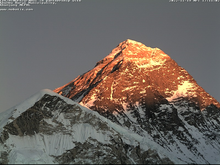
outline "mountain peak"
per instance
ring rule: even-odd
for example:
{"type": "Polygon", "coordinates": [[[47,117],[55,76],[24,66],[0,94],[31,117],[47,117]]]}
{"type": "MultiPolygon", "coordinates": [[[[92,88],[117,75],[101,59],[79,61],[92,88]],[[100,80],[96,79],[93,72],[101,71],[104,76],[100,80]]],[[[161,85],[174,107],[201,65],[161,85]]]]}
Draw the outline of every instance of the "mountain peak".
{"type": "Polygon", "coordinates": [[[93,69],[82,75],[65,85],[54,90],[55,92],[79,102],[88,107],[94,109],[106,107],[109,111],[115,111],[115,105],[119,105],[118,109],[122,111],[126,109],[122,105],[139,102],[144,102],[144,104],[152,105],[159,104],[162,102],[171,102],[179,98],[184,98],[191,101],[202,110],[209,105],[213,104],[220,108],[220,104],[201,87],[196,82],[190,74],[173,60],[159,48],[152,48],[133,40],[127,39],[119,44],[116,48],[114,48],[110,54],[103,59],[99,61],[93,69]]]}
{"type": "Polygon", "coordinates": [[[0,164],[24,164],[28,163],[47,164],[55,163],[62,164],[89,164],[93,163],[98,164],[170,164],[218,164],[220,160],[220,117],[220,104],[201,87],[196,82],[190,74],[167,55],[158,48],[150,48],[141,43],[129,39],[122,42],[106,57],[102,60],[91,70],[79,76],[67,84],[52,91],[48,90],[42,90],[20,104],[0,114],[0,164]]]}
{"type": "Polygon", "coordinates": [[[155,65],[161,65],[167,60],[171,58],[161,50],[158,48],[154,48],[148,47],[140,42],[135,41],[130,39],[127,39],[119,44],[116,48],[113,49],[111,53],[102,60],[100,61],[106,61],[114,59],[119,58],[123,59],[124,62],[129,62],[127,61],[133,62],[139,67],[144,67],[148,68],[155,65]]]}
{"type": "Polygon", "coordinates": [[[143,45],[145,44],[141,44],[143,43],[130,39],[128,39],[124,41],[119,44],[119,45],[122,44],[128,44],[126,45],[130,44],[143,45]]]}

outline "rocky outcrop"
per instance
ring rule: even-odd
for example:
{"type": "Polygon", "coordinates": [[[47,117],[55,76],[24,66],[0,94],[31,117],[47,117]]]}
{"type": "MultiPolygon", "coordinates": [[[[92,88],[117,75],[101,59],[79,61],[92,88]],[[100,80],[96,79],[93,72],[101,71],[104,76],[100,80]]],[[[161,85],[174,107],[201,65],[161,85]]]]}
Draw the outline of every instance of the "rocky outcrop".
{"type": "Polygon", "coordinates": [[[44,153],[45,157],[42,161],[40,157],[34,163],[45,163],[76,164],[86,163],[103,164],[132,164],[149,162],[172,163],[170,159],[164,155],[158,154],[156,150],[142,147],[140,147],[140,140],[136,139],[128,134],[124,128],[115,125],[97,113],[83,107],[69,100],[68,103],[59,96],[52,96],[49,94],[45,94],[42,98],[16,118],[10,117],[13,120],[4,126],[3,129],[0,148],[1,150],[1,163],[22,163],[33,162],[32,158],[28,156],[27,152],[32,152],[33,156],[44,153]],[[122,134],[120,131],[126,132],[122,134]],[[28,147],[30,151],[26,151],[28,147]]]}
{"type": "MultiPolygon", "coordinates": [[[[111,53],[102,60],[98,62],[94,68],[86,73],[78,77],[69,83],[61,87],[54,90],[56,92],[71,99],[79,102],[83,105],[97,112],[117,124],[134,132],[143,137],[149,135],[155,142],[168,151],[176,150],[181,153],[184,153],[181,146],[185,146],[187,151],[201,160],[206,163],[211,161],[205,153],[201,152],[201,139],[198,139],[197,135],[203,137],[205,142],[209,143],[210,139],[218,136],[216,132],[220,128],[219,121],[220,104],[201,87],[196,82],[192,76],[160,49],[147,47],[143,44],[132,40],[126,40],[118,45],[111,53]]],[[[198,162],[192,156],[188,156],[188,161],[193,163],[198,162]]],[[[210,143],[211,148],[215,148],[215,152],[218,153],[219,149],[210,143]]],[[[220,141],[216,140],[218,147],[220,141]]]]}
{"type": "Polygon", "coordinates": [[[112,137],[112,144],[108,144],[104,145],[98,142],[94,139],[90,139],[84,143],[78,143],[75,145],[77,146],[72,149],[67,151],[63,154],[55,158],[61,164],[80,164],[91,163],[91,159],[92,160],[92,164],[173,164],[173,162],[168,158],[161,158],[155,150],[148,149],[147,151],[143,151],[140,147],[139,145],[135,147],[127,144],[124,144],[122,140],[117,140],[112,137]]]}
{"type": "Polygon", "coordinates": [[[184,97],[186,98],[195,104],[202,110],[206,107],[212,104],[220,108],[220,104],[201,87],[196,82],[190,74],[161,50],[157,48],[150,48],[139,42],[138,42],[129,39],[119,44],[108,56],[106,56],[103,60],[99,61],[93,69],[87,72],[65,85],[54,90],[56,92],[64,96],[81,103],[94,110],[96,110],[102,107],[106,108],[110,112],[116,109],[123,111],[123,109],[118,107],[125,103],[132,103],[139,102],[141,99],[146,101],[146,104],[150,105],[159,104],[165,101],[166,99],[170,102],[174,99],[180,97],[184,97]]]}
{"type": "Polygon", "coordinates": [[[201,87],[196,82],[191,75],[161,50],[157,48],[150,48],[138,42],[130,40],[126,40],[118,45],[110,54],[96,64],[95,68],[80,76],[69,83],[61,87],[54,90],[56,93],[47,90],[29,99],[25,102],[7,111],[0,115],[0,153],[1,157],[0,162],[5,163],[43,163],[78,164],[82,163],[109,164],[211,164],[218,164],[220,161],[219,157],[220,153],[220,104],[201,87]]]}

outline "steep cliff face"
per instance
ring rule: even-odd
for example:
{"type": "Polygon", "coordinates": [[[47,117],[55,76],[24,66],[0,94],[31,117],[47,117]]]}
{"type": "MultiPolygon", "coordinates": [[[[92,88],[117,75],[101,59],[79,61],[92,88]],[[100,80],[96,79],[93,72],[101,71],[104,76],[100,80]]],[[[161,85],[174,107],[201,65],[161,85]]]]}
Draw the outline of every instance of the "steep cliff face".
{"type": "Polygon", "coordinates": [[[220,104],[201,87],[196,82],[190,74],[160,49],[147,47],[141,43],[131,40],[126,40],[118,45],[110,54],[96,64],[94,68],[65,85],[54,90],[43,90],[29,98],[24,102],[0,114],[0,163],[7,163],[79,163],[94,163],[99,164],[103,163],[116,164],[170,164],[174,163],[213,164],[220,163],[220,104]]]}
{"type": "Polygon", "coordinates": [[[213,162],[213,157],[207,152],[203,152],[204,148],[211,151],[216,155],[219,151],[219,121],[220,104],[201,87],[196,82],[191,75],[160,49],[147,47],[143,44],[132,40],[126,40],[118,45],[111,53],[102,60],[98,62],[94,68],[86,73],[78,77],[69,83],[61,87],[54,90],[56,92],[73,100],[80,102],[80,104],[98,112],[98,113],[116,123],[134,132],[143,137],[147,134],[152,138],[160,145],[168,151],[175,152],[176,157],[184,157],[182,153],[188,155],[183,159],[187,162],[213,162]],[[210,140],[211,136],[215,137],[215,144],[217,141],[217,148],[210,140]],[[209,147],[201,147],[203,143],[208,143],[209,147]],[[202,141],[196,136],[203,137],[202,141]],[[213,114],[208,117],[207,114],[213,114]]]}
{"type": "Polygon", "coordinates": [[[173,163],[167,156],[162,153],[158,153],[155,149],[157,149],[149,147],[155,143],[151,140],[142,144],[142,137],[136,135],[108,120],[97,113],[86,108],[70,100],[48,90],[43,90],[25,102],[1,114],[2,115],[0,119],[1,123],[0,150],[0,162],[5,164],[10,163],[35,163],[39,164],[44,163],[61,163],[59,164],[73,163],[80,164],[78,163],[110,164],[129,164],[158,163],[173,163]]]}
{"type": "Polygon", "coordinates": [[[5,164],[24,163],[57,163],[61,164],[68,163],[74,164],[85,163],[90,163],[133,164],[162,164],[185,163],[219,163],[220,145],[219,126],[220,122],[219,113],[219,109],[213,105],[209,106],[201,112],[192,105],[188,105],[182,101],[178,104],[161,104],[160,106],[152,108],[148,116],[145,113],[146,109],[140,106],[142,105],[127,108],[127,114],[122,112],[119,121],[119,116],[115,115],[120,124],[113,122],[105,117],[94,111],[92,111],[69,99],[47,90],[44,90],[30,98],[23,103],[8,110],[0,115],[0,162],[5,164]]]}
{"type": "Polygon", "coordinates": [[[147,105],[154,105],[158,103],[172,102],[176,98],[182,97],[194,103],[202,110],[206,107],[212,104],[220,108],[220,104],[201,87],[196,82],[190,74],[161,50],[157,48],[150,48],[141,43],[129,39],[119,44],[108,56],[106,56],[103,60],[99,61],[93,69],[75,79],[69,83],[61,87],[54,90],[56,92],[62,95],[78,102],[94,110],[98,108],[103,108],[107,107],[108,111],[113,111],[117,108],[120,112],[124,110],[122,106],[124,104],[140,102],[146,102],[147,105]]]}

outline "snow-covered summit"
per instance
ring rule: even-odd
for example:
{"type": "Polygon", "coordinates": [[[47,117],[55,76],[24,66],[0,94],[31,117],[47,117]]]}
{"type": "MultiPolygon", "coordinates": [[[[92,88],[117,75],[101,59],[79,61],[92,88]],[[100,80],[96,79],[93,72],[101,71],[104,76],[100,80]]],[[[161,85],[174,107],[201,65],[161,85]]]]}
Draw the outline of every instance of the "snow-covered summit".
{"type": "Polygon", "coordinates": [[[160,59],[162,59],[171,58],[161,50],[158,48],[154,48],[148,47],[140,42],[128,39],[122,42],[114,49],[112,51],[106,58],[114,58],[118,57],[123,56],[124,60],[127,60],[135,62],[143,63],[147,63],[149,59],[157,61],[160,59]]]}
{"type": "MultiPolygon", "coordinates": [[[[186,70],[179,65],[159,48],[152,48],[138,42],[129,39],[122,42],[107,56],[98,62],[94,68],[65,85],[54,90],[56,92],[62,95],[78,102],[82,105],[96,111],[103,116],[120,125],[136,133],[141,136],[148,136],[154,139],[158,144],[164,148],[167,153],[175,153],[174,157],[187,163],[214,163],[219,162],[218,154],[220,153],[220,148],[218,131],[220,131],[220,120],[219,116],[220,112],[220,104],[202,88],[186,70]],[[210,137],[211,137],[217,140],[211,140],[210,137]],[[218,146],[211,145],[215,143],[218,146]]],[[[179,163],[175,159],[174,163],[179,163]]]]}
{"type": "Polygon", "coordinates": [[[126,40],[118,45],[110,54],[96,64],[94,68],[53,91],[43,90],[34,95],[22,103],[0,114],[0,163],[4,164],[27,163],[32,163],[50,164],[54,163],[65,164],[92,164],[170,164],[174,163],[189,164],[216,164],[220,162],[220,104],[201,87],[196,82],[190,74],[167,55],[158,48],[151,48],[132,40],[126,40]]]}
{"type": "Polygon", "coordinates": [[[71,102],[75,103],[73,101],[56,93],[49,89],[42,89],[28,98],[23,102],[19,103],[18,105],[14,106],[11,108],[1,113],[0,114],[0,134],[3,130],[3,127],[7,124],[8,124],[13,121],[13,119],[17,118],[18,117],[24,112],[31,107],[38,101],[46,94],[53,96],[57,96],[60,97],[69,103],[71,102]]]}
{"type": "Polygon", "coordinates": [[[7,123],[8,123],[12,121],[12,119],[10,120],[9,118],[16,118],[22,113],[29,108],[34,105],[35,102],[39,100],[42,96],[46,94],[51,94],[56,95],[58,94],[48,89],[44,89],[36,93],[27,99],[23,102],[1,113],[0,114],[0,134],[2,131],[2,127],[7,123]]]}
{"type": "Polygon", "coordinates": [[[80,102],[85,105],[92,106],[96,106],[95,102],[99,105],[110,104],[102,100],[109,99],[111,103],[123,105],[122,104],[128,100],[132,101],[133,103],[138,102],[142,99],[147,100],[153,104],[157,103],[160,99],[170,101],[178,95],[176,94],[183,93],[179,96],[189,98],[202,109],[211,104],[213,104],[220,107],[220,104],[211,96],[205,92],[203,88],[199,86],[193,78],[186,70],[181,67],[165,53],[158,48],[154,48],[148,47],[141,43],[133,40],[128,39],[118,44],[120,45],[113,49],[111,53],[97,63],[93,69],[82,75],[65,85],[54,90],[55,92],[80,102]],[[191,85],[191,89],[186,85],[181,85],[188,81],[191,85]],[[157,95],[160,95],[159,99],[157,95]]]}
{"type": "MultiPolygon", "coordinates": [[[[151,139],[145,140],[145,137],[142,137],[127,129],[120,126],[95,112],[88,109],[69,99],[49,90],[41,90],[41,91],[32,96],[20,104],[14,107],[20,112],[16,114],[10,110],[10,109],[1,114],[0,123],[1,132],[0,133],[0,164],[63,164],[67,163],[72,164],[74,163],[79,164],[105,164],[109,163],[116,164],[133,163],[138,164],[148,160],[152,162],[149,157],[144,155],[146,151],[152,154],[154,161],[164,163],[173,163],[167,156],[167,153],[163,153],[163,149],[151,139]],[[138,153],[142,158],[138,158],[136,151],[138,148],[138,153]],[[129,152],[123,148],[128,146],[129,152]],[[159,147],[160,153],[156,151],[159,147]],[[8,122],[1,122],[5,120],[8,122]]],[[[173,160],[177,160],[174,156],[173,160]]],[[[179,160],[178,162],[183,162],[179,160]]]]}

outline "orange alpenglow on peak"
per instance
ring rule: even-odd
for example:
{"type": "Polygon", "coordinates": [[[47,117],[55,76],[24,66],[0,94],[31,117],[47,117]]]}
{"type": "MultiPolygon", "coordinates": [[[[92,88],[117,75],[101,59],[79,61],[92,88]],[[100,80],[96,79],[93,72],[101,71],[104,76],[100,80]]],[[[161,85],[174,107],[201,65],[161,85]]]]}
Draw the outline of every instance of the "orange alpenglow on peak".
{"type": "Polygon", "coordinates": [[[112,52],[103,59],[99,61],[93,69],[84,74],[79,76],[67,84],[54,90],[56,92],[82,104],[93,110],[103,109],[107,109],[112,112],[116,108],[123,111],[123,105],[128,104],[134,104],[142,102],[143,104],[154,105],[164,103],[169,103],[179,98],[184,98],[189,101],[194,103],[201,110],[212,104],[220,108],[220,104],[201,87],[197,83],[194,79],[185,69],[180,66],[159,48],[154,48],[148,47],[141,43],[133,40],[127,39],[119,44],[112,52]]]}
{"type": "Polygon", "coordinates": [[[160,63],[162,64],[166,60],[171,58],[161,50],[158,48],[154,48],[148,47],[140,42],[135,41],[130,39],[127,39],[119,44],[116,48],[114,48],[110,54],[103,59],[103,60],[116,58],[116,57],[120,56],[124,59],[125,63],[127,61],[132,61],[136,63],[137,65],[148,64],[157,65],[160,63]]]}

